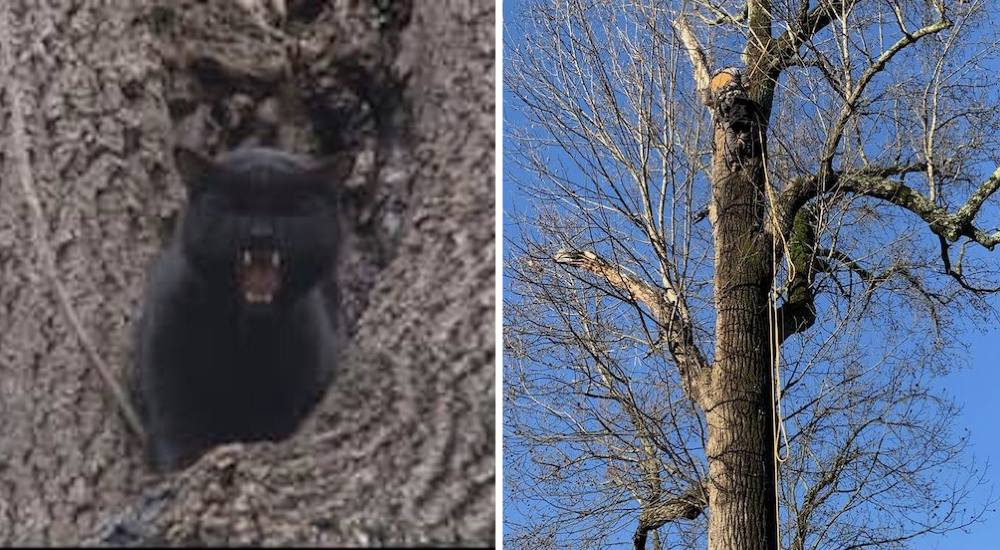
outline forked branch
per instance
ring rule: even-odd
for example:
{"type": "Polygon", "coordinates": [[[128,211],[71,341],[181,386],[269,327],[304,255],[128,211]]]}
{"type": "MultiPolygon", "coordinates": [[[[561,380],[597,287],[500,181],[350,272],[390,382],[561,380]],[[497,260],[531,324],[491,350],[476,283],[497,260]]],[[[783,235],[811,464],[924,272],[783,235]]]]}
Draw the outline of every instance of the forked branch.
{"type": "Polygon", "coordinates": [[[888,49],[876,58],[872,63],[862,74],[850,91],[827,138],[820,164],[820,170],[828,172],[832,171],[832,162],[848,122],[857,109],[860,98],[873,78],[882,71],[894,56],[923,37],[935,34],[952,27],[952,22],[943,18],[933,24],[927,25],[912,33],[907,32],[888,49]]]}
{"type": "Polygon", "coordinates": [[[1000,231],[986,231],[974,223],[976,216],[985,202],[1000,189],[1000,168],[996,169],[972,194],[968,200],[953,214],[924,195],[891,176],[923,171],[927,167],[923,162],[905,165],[886,167],[876,167],[855,171],[833,173],[821,183],[818,176],[795,181],[785,189],[776,205],[779,227],[774,228],[794,241],[797,234],[798,213],[806,209],[806,202],[826,194],[852,193],[879,199],[910,211],[925,221],[932,232],[939,237],[945,273],[956,279],[962,287],[975,292],[999,292],[1000,288],[989,288],[973,286],[966,281],[960,267],[960,261],[953,269],[949,254],[949,246],[962,238],[968,239],[967,243],[976,243],[991,251],[1000,243],[1000,231]]]}
{"type": "Polygon", "coordinates": [[[963,236],[991,251],[1000,241],[1000,231],[989,233],[975,226],[973,222],[976,215],[987,198],[991,197],[1000,187],[1000,168],[997,168],[977,189],[962,207],[954,214],[950,214],[945,208],[934,203],[930,199],[898,180],[866,177],[855,177],[849,174],[841,174],[835,187],[844,192],[856,193],[881,199],[906,209],[920,216],[934,233],[944,238],[949,242],[954,242],[963,236]]]}
{"type": "Polygon", "coordinates": [[[798,18],[797,24],[776,39],[775,69],[780,71],[789,66],[793,63],[800,47],[833,21],[847,13],[860,0],[822,0],[813,10],[808,10],[808,2],[802,1],[803,9],[798,18]]]}

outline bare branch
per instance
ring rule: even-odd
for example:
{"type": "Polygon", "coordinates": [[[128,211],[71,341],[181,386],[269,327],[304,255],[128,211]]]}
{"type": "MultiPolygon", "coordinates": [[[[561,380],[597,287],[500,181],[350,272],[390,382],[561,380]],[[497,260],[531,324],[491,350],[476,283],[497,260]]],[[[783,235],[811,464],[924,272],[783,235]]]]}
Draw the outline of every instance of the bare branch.
{"type": "MultiPolygon", "coordinates": [[[[817,176],[794,180],[783,190],[775,205],[776,212],[775,217],[778,227],[771,229],[779,234],[789,238],[792,230],[793,221],[799,210],[809,201],[824,193],[832,193],[840,190],[837,185],[839,174],[831,174],[825,181],[821,181],[817,176]]],[[[927,167],[926,163],[910,163],[890,166],[874,166],[851,171],[853,178],[872,178],[879,179],[904,175],[915,172],[925,171],[927,167]]]]}
{"type": "Polygon", "coordinates": [[[802,208],[796,215],[789,244],[789,259],[793,267],[786,300],[776,312],[780,333],[777,340],[779,344],[792,335],[806,330],[812,326],[816,320],[816,311],[812,286],[813,274],[816,268],[814,249],[816,244],[815,226],[816,222],[814,213],[807,208],[802,208]]]}
{"type": "Polygon", "coordinates": [[[707,25],[715,26],[725,23],[733,25],[738,25],[745,22],[748,17],[748,7],[745,3],[735,15],[727,12],[721,7],[716,7],[710,2],[706,2],[701,5],[716,16],[714,19],[706,17],[698,13],[694,14],[707,25]]]}
{"type": "Polygon", "coordinates": [[[821,171],[831,171],[833,159],[843,135],[844,130],[849,119],[855,111],[859,100],[869,83],[878,73],[882,72],[887,64],[895,55],[921,38],[938,33],[953,26],[950,20],[942,19],[937,22],[923,27],[913,33],[904,32],[904,36],[874,60],[857,81],[847,98],[832,129],[828,134],[823,156],[820,161],[821,171]]]}
{"type": "MultiPolygon", "coordinates": [[[[849,192],[881,199],[911,211],[926,221],[933,232],[953,243],[964,236],[990,250],[1000,243],[1000,231],[990,234],[974,226],[972,222],[984,202],[1000,188],[1000,166],[995,170],[977,189],[962,207],[954,214],[949,214],[945,208],[937,205],[928,198],[900,181],[879,177],[883,175],[902,174],[922,170],[923,164],[914,164],[899,167],[868,169],[853,173],[836,173],[824,187],[831,192],[849,192]]],[[[800,204],[822,193],[817,184],[817,177],[797,182],[783,193],[781,201],[786,211],[796,203],[800,204]]]]}
{"type": "Polygon", "coordinates": [[[634,549],[639,550],[645,549],[648,532],[657,529],[667,523],[681,519],[692,520],[698,517],[708,505],[706,497],[707,489],[704,484],[691,487],[681,495],[644,506],[639,519],[639,524],[633,537],[634,549]]]}
{"type": "Polygon", "coordinates": [[[695,402],[701,404],[703,380],[709,370],[709,365],[694,341],[690,315],[682,296],[673,287],[662,290],[653,288],[650,284],[624,272],[623,268],[612,264],[590,251],[577,251],[561,250],[553,258],[555,262],[584,269],[606,281],[613,286],[623,291],[649,309],[660,326],[661,334],[659,340],[665,340],[672,356],[676,362],[685,386],[685,393],[695,402]]]}
{"type": "MultiPolygon", "coordinates": [[[[926,163],[915,163],[890,167],[873,167],[853,173],[839,173],[830,178],[822,188],[817,184],[818,178],[796,181],[785,190],[777,205],[779,219],[787,218],[790,212],[795,212],[795,223],[780,227],[779,231],[794,241],[797,234],[796,223],[805,203],[809,200],[826,192],[859,194],[883,200],[917,214],[940,239],[942,259],[945,273],[955,279],[966,290],[982,293],[999,292],[1000,288],[975,287],[967,282],[959,269],[952,269],[948,251],[949,244],[965,237],[991,251],[1000,241],[1000,230],[990,234],[974,225],[974,218],[986,200],[995,194],[1000,187],[1000,168],[996,169],[976,190],[955,214],[950,214],[946,209],[902,182],[888,177],[926,170],[926,163]]],[[[809,327],[809,312],[796,305],[795,309],[800,315],[790,315],[793,306],[786,303],[782,308],[784,326],[782,338],[809,327]]]]}
{"type": "Polygon", "coordinates": [[[986,199],[994,194],[1000,186],[1000,167],[977,190],[962,208],[955,214],[949,214],[945,208],[937,205],[928,198],[898,180],[863,177],[856,177],[846,174],[839,177],[836,187],[842,191],[865,195],[881,199],[906,209],[920,216],[934,233],[952,242],[964,236],[992,251],[1000,241],[1000,231],[990,234],[972,225],[972,218],[986,199]]]}
{"type": "Polygon", "coordinates": [[[799,48],[834,20],[851,9],[851,8],[861,0],[834,0],[830,1],[821,1],[819,5],[809,11],[804,11],[808,6],[808,2],[802,2],[803,11],[800,15],[797,25],[784,33],[776,39],[777,48],[774,60],[776,64],[775,69],[780,71],[791,65],[798,52],[799,48]]]}
{"type": "Polygon", "coordinates": [[[967,201],[956,213],[955,217],[957,222],[963,224],[970,223],[976,215],[984,202],[1000,188],[1000,167],[998,167],[989,177],[984,183],[980,185],[967,201]]]}
{"type": "Polygon", "coordinates": [[[696,89],[704,104],[709,85],[711,76],[708,59],[700,43],[684,17],[680,15],[673,20],[673,25],[677,31],[693,66],[693,70],[696,89]]]}
{"type": "MultiPolygon", "coordinates": [[[[949,251],[950,245],[944,237],[940,235],[938,236],[941,250],[941,255],[944,266],[945,273],[953,278],[964,288],[973,292],[989,294],[1000,292],[1000,286],[987,288],[970,285],[965,279],[962,273],[961,264],[961,253],[954,269],[950,258],[949,251]]],[[[965,246],[963,244],[962,253],[964,253],[965,246]]]]}

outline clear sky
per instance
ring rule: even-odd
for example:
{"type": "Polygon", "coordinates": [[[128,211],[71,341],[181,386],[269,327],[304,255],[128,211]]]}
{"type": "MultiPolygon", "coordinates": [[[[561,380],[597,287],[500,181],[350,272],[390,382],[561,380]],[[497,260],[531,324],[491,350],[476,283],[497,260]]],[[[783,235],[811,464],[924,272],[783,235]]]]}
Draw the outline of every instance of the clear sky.
{"type": "MultiPolygon", "coordinates": [[[[938,384],[963,407],[962,415],[954,419],[956,433],[967,427],[971,432],[971,444],[967,452],[975,456],[979,463],[989,462],[987,487],[978,493],[974,504],[986,501],[992,492],[992,498],[1000,497],[1000,414],[1000,327],[994,326],[975,327],[968,323],[963,339],[968,345],[968,366],[940,379],[938,384]]],[[[941,536],[929,536],[919,539],[912,544],[913,548],[933,550],[1000,550],[1000,514],[988,512],[984,523],[971,526],[969,534],[958,531],[941,536]]],[[[505,182],[503,189],[503,205],[505,213],[516,204],[521,207],[524,203],[515,197],[516,190],[505,182]]],[[[503,17],[510,19],[516,1],[506,0],[503,4],[503,17]]],[[[504,223],[504,238],[510,238],[510,226],[504,223]]],[[[505,124],[510,118],[510,112],[503,114],[505,124]]],[[[1000,307],[1000,296],[992,302],[1000,307]]],[[[994,253],[1000,263],[1000,249],[994,253]]],[[[517,517],[516,511],[508,517],[517,517]]],[[[1000,510],[1000,504],[992,507],[1000,510]]]]}
{"type": "MultiPolygon", "coordinates": [[[[970,326],[965,337],[970,346],[969,367],[945,377],[940,381],[940,385],[964,405],[962,415],[955,419],[957,428],[966,427],[972,432],[970,451],[979,459],[989,460],[988,478],[993,488],[993,497],[1000,496],[1000,408],[1000,327],[993,326],[984,335],[970,326]]],[[[987,516],[985,524],[973,526],[971,533],[953,532],[941,537],[928,537],[923,541],[928,549],[950,550],[1000,550],[1000,514],[993,513],[987,516]]],[[[985,500],[988,496],[985,491],[980,493],[980,501],[985,500]]],[[[1000,503],[993,508],[1000,509],[1000,503]]]]}

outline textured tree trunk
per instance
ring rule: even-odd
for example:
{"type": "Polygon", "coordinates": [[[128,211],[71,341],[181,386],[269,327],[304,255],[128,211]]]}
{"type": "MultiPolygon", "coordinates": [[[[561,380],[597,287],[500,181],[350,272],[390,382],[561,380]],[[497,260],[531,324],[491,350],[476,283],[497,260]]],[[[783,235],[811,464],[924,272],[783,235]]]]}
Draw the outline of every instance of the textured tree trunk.
{"type": "Polygon", "coordinates": [[[0,2],[0,332],[0,545],[143,544],[347,544],[492,543],[494,526],[494,48],[494,5],[484,0],[415,3],[406,2],[288,1],[287,43],[267,29],[277,20],[255,17],[240,6],[259,2],[4,0],[0,2]],[[143,464],[140,444],[127,428],[56,297],[39,252],[47,242],[55,254],[55,275],[98,352],[120,380],[129,364],[146,268],[167,235],[184,195],[168,151],[177,140],[213,153],[245,143],[260,143],[319,155],[338,147],[354,147],[359,153],[355,198],[340,278],[345,291],[345,319],[351,335],[337,379],[313,418],[287,443],[224,446],[177,475],[153,476],[143,464]],[[14,140],[13,87],[26,129],[22,140],[14,140]],[[43,211],[40,233],[32,226],[29,195],[36,195],[43,211]]]}
{"type": "Polygon", "coordinates": [[[708,426],[707,456],[709,461],[709,550],[772,550],[776,548],[775,519],[775,495],[771,411],[769,333],[767,309],[771,269],[770,237],[765,231],[766,208],[761,119],[754,105],[746,102],[745,95],[737,95],[715,105],[715,144],[712,175],[713,225],[715,248],[716,349],[709,394],[705,409],[708,426]]]}
{"type": "Polygon", "coordinates": [[[46,242],[55,253],[56,275],[102,357],[120,374],[129,361],[133,321],[138,309],[145,268],[156,249],[162,217],[179,203],[183,189],[172,184],[167,156],[170,122],[162,101],[163,79],[147,28],[134,22],[136,13],[130,1],[93,2],[4,0],[0,5],[0,88],[4,89],[0,110],[0,375],[0,545],[72,544],[95,523],[98,511],[121,504],[145,476],[139,464],[139,448],[129,436],[96,371],[57,300],[40,251],[46,242]],[[44,219],[39,235],[29,206],[32,194],[38,198],[44,219]],[[14,90],[24,127],[21,143],[14,139],[14,90]],[[30,172],[30,181],[23,181],[22,158],[30,172]]]}

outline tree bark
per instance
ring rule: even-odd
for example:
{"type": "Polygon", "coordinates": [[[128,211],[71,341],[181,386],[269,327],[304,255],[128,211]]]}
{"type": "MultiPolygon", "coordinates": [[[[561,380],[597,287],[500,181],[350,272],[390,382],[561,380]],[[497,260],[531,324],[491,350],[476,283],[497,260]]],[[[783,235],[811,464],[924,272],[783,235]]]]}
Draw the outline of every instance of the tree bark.
{"type": "Polygon", "coordinates": [[[491,2],[468,0],[415,4],[411,17],[373,16],[373,5],[409,10],[409,2],[289,2],[288,44],[273,32],[277,21],[256,18],[241,7],[256,2],[103,2],[6,0],[0,4],[3,91],[0,118],[0,446],[0,545],[149,544],[491,544],[494,530],[494,67],[494,8],[491,2]],[[209,153],[252,141],[319,155],[335,147],[355,147],[359,154],[357,209],[352,212],[341,273],[351,337],[334,384],[311,420],[290,440],[273,444],[229,445],[210,452],[192,467],[175,475],[153,476],[143,464],[140,443],[130,434],[60,308],[38,260],[37,239],[47,239],[55,253],[58,279],[99,352],[120,376],[129,364],[146,267],[167,235],[184,195],[169,155],[171,142],[192,139],[209,153]],[[35,231],[15,165],[24,148],[45,220],[41,231],[35,231]],[[10,77],[16,80],[27,132],[22,144],[11,140],[10,77]],[[400,121],[387,104],[406,105],[407,135],[379,135],[400,121]]]}
{"type": "Polygon", "coordinates": [[[72,544],[96,522],[98,511],[120,505],[144,479],[137,442],[130,438],[105,387],[60,306],[44,261],[46,245],[54,252],[56,276],[103,359],[119,374],[129,362],[133,321],[138,311],[145,267],[155,251],[162,217],[179,203],[183,187],[172,185],[167,155],[170,122],[162,103],[163,82],[147,28],[134,24],[132,2],[83,3],[63,1],[40,3],[7,0],[0,4],[0,38],[3,99],[0,108],[0,326],[0,496],[0,545],[72,544]],[[39,201],[44,219],[36,226],[30,205],[32,195],[39,201]],[[24,132],[15,140],[14,104],[19,105],[24,132]],[[28,166],[30,182],[17,165],[28,166]]]}
{"type": "Polygon", "coordinates": [[[715,249],[716,348],[708,401],[705,411],[708,426],[709,496],[710,508],[708,534],[710,550],[772,550],[777,548],[775,529],[775,493],[772,433],[768,307],[768,290],[772,274],[770,237],[765,230],[766,213],[763,136],[765,132],[764,119],[743,90],[716,100],[714,107],[714,148],[712,178],[712,215],[715,249]]]}

